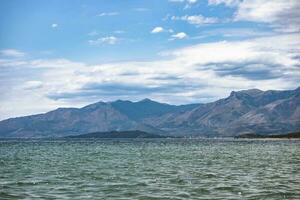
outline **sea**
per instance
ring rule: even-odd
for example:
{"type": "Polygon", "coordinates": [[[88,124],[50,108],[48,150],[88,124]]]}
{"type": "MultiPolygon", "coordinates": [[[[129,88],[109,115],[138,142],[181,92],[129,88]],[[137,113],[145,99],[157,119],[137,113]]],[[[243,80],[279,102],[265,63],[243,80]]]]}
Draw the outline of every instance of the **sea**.
{"type": "Polygon", "coordinates": [[[93,199],[138,199],[142,200],[167,199],[212,199],[216,200],[231,199],[271,199],[300,199],[300,140],[278,140],[216,139],[171,139],[68,139],[52,140],[48,139],[0,140],[0,199],[70,199],[74,200],[93,199]]]}

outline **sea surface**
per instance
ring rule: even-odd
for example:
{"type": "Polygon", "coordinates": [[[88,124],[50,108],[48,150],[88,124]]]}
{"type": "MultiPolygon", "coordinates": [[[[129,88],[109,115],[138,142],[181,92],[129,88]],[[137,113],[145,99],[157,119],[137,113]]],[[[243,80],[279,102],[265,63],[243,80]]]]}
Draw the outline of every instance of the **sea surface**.
{"type": "Polygon", "coordinates": [[[147,200],[156,199],[270,199],[300,199],[300,140],[248,140],[226,139],[162,139],[106,140],[90,140],[86,139],[80,140],[69,139],[67,140],[0,140],[0,199],[129,199],[143,199],[147,200]]]}

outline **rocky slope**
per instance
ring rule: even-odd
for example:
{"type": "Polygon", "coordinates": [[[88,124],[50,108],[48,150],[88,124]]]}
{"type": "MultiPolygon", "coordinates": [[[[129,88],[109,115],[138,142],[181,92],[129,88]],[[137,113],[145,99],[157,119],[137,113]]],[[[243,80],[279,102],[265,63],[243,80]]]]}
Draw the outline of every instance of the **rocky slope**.
{"type": "Polygon", "coordinates": [[[203,104],[194,104],[178,106],[161,103],[146,99],[138,102],[124,101],[119,100],[114,102],[100,102],[81,108],[61,108],[44,114],[8,119],[0,122],[0,137],[51,137],[73,135],[95,132],[138,130],[145,131],[151,133],[175,135],[216,136],[233,136],[246,133],[255,133],[264,134],[285,133],[300,130],[300,87],[295,90],[283,91],[263,91],[256,89],[235,92],[231,92],[230,96],[211,103],[203,104]]]}
{"type": "Polygon", "coordinates": [[[196,108],[178,115],[179,114],[167,114],[158,118],[147,119],[146,123],[160,129],[177,134],[189,134],[211,136],[211,135],[226,136],[232,136],[244,133],[254,132],[264,134],[279,133],[300,130],[300,88],[295,90],[285,91],[263,91],[255,89],[236,92],[232,92],[229,97],[217,101],[212,103],[201,105],[196,108]]]}

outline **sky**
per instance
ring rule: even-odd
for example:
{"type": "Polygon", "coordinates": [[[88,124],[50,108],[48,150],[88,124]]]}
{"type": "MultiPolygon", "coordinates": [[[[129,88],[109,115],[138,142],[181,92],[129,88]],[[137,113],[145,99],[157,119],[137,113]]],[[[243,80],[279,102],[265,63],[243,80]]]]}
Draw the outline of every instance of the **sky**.
{"type": "Polygon", "coordinates": [[[46,112],[59,107],[79,107],[99,101],[129,100],[136,101],[146,98],[172,104],[205,103],[226,97],[233,91],[255,88],[263,90],[281,90],[294,89],[300,86],[300,0],[294,0],[93,0],[0,0],[0,120],[9,118],[46,112]]]}

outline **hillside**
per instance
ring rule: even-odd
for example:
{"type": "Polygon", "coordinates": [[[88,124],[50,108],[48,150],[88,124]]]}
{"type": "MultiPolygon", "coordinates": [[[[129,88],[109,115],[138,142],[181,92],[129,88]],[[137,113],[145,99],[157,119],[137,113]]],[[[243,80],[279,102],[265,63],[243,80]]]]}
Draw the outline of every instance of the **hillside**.
{"type": "Polygon", "coordinates": [[[300,87],[294,90],[280,91],[263,91],[255,89],[233,92],[226,98],[213,102],[205,104],[191,104],[179,106],[156,102],[149,99],[145,99],[137,102],[126,101],[102,102],[95,103],[81,108],[61,108],[42,114],[16,118],[7,119],[0,122],[0,137],[58,137],[96,132],[122,131],[137,130],[158,134],[171,135],[218,136],[233,136],[248,133],[261,133],[265,135],[280,133],[286,133],[300,130],[300,87]]]}

